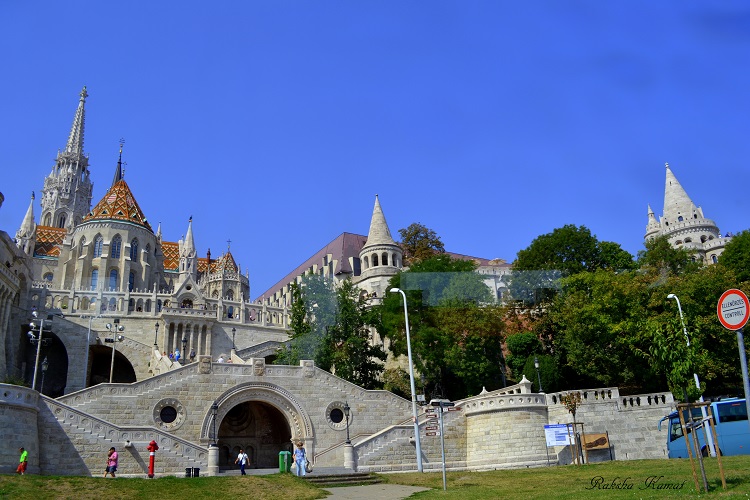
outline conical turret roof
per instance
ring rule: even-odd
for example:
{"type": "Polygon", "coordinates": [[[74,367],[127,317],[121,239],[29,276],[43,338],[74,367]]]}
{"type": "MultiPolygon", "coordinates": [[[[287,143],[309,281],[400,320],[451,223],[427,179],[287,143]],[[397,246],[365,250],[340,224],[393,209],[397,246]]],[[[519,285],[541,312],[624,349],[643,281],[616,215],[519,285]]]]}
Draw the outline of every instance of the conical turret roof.
{"type": "Polygon", "coordinates": [[[26,238],[30,237],[34,234],[36,227],[34,216],[33,205],[35,197],[34,193],[32,193],[30,203],[22,223],[17,233],[16,238],[26,238]]]}
{"type": "Polygon", "coordinates": [[[365,247],[382,244],[391,245],[395,245],[396,244],[392,237],[384,215],[379,200],[378,195],[376,195],[375,203],[373,211],[367,239],[365,247]]]}
{"type": "Polygon", "coordinates": [[[666,165],[666,176],[664,202],[664,211],[663,216],[669,222],[673,222],[677,221],[679,216],[687,217],[691,215],[696,208],[694,204],[675,176],[667,163],[666,165]]]}
{"type": "Polygon", "coordinates": [[[107,192],[88,215],[84,217],[83,222],[115,220],[132,223],[145,228],[153,232],[151,227],[133,195],[124,178],[115,183],[107,192]]]}

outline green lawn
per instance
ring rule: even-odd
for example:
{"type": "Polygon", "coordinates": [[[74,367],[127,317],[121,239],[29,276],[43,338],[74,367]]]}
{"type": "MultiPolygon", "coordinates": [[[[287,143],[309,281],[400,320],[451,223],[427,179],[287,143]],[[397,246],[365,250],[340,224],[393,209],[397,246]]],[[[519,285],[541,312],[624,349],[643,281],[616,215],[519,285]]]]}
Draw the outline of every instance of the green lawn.
{"type": "MultiPolygon", "coordinates": [[[[643,460],[612,462],[589,465],[481,472],[448,472],[448,492],[442,492],[442,476],[441,472],[395,474],[383,475],[386,482],[428,487],[434,490],[413,495],[416,500],[449,495],[460,500],[483,499],[592,499],[699,498],[694,486],[689,460],[643,460]],[[607,489],[612,483],[631,486],[625,489],[607,489]],[[649,478],[659,478],[649,487],[645,487],[649,478]],[[678,489],[657,489],[658,486],[682,487],[678,489]]],[[[157,490],[156,498],[184,497],[190,500],[227,498],[280,499],[300,500],[325,498],[325,492],[289,474],[276,474],[265,476],[245,476],[186,478],[165,477],[153,480],[124,478],[110,479],[62,476],[0,475],[0,498],[79,499],[152,498],[157,490]]],[[[750,498],[750,456],[723,458],[727,490],[722,490],[717,459],[707,459],[706,466],[711,498],[750,498]]]]}

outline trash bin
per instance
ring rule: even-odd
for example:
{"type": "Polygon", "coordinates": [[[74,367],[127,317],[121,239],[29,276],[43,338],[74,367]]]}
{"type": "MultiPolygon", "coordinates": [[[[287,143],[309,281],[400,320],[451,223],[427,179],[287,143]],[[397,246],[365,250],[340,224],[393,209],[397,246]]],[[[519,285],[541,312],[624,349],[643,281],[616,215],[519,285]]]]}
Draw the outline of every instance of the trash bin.
{"type": "Polygon", "coordinates": [[[291,451],[280,451],[279,454],[279,472],[290,472],[291,468],[291,451]]]}
{"type": "Polygon", "coordinates": [[[193,468],[192,471],[192,476],[195,478],[200,477],[200,468],[193,468]]]}
{"type": "Polygon", "coordinates": [[[187,467],[186,469],[185,467],[185,476],[186,478],[190,478],[192,474],[192,469],[191,467],[187,467]]]}

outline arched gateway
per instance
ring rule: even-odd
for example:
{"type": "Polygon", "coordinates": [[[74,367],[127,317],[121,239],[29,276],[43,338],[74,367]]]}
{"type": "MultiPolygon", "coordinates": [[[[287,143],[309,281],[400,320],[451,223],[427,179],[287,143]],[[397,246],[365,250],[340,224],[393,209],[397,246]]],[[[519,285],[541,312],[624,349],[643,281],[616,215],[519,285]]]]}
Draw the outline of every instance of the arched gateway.
{"type": "Polygon", "coordinates": [[[240,449],[244,449],[250,458],[250,466],[256,468],[272,468],[278,466],[278,455],[280,451],[292,451],[292,441],[301,440],[305,443],[309,453],[314,453],[314,446],[311,421],[292,394],[277,385],[265,383],[247,383],[234,387],[219,397],[216,402],[218,406],[215,423],[209,407],[203,426],[202,437],[209,442],[216,442],[219,449],[219,467],[231,466],[240,449]]]}

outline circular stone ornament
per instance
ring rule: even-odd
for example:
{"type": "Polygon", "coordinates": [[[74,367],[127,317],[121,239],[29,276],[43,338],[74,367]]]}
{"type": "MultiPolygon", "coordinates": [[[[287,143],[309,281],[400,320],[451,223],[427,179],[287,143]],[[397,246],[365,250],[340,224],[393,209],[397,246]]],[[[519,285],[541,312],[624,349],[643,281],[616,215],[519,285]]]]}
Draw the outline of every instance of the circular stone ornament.
{"type": "Polygon", "coordinates": [[[172,431],[179,428],[185,422],[185,410],[180,401],[174,398],[164,398],[157,403],[153,410],[153,420],[157,427],[168,431],[172,431]]]}

